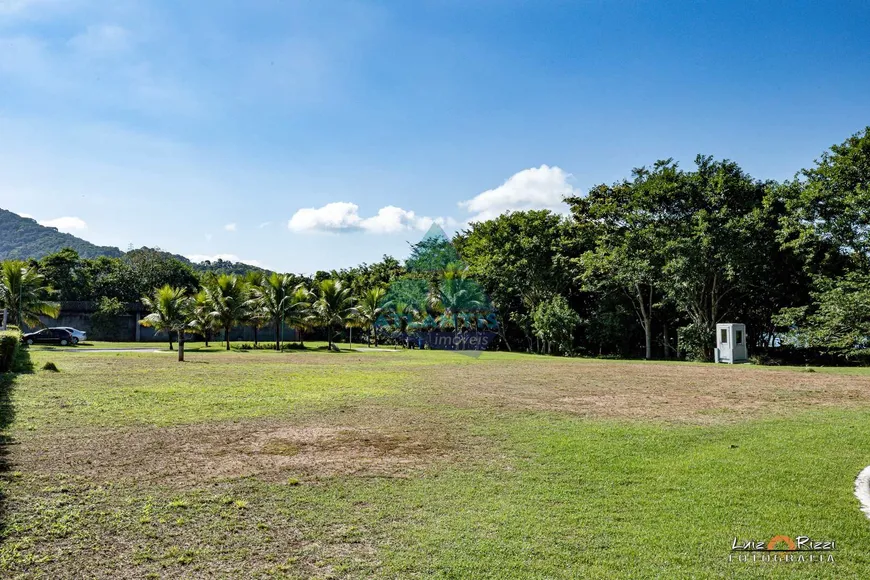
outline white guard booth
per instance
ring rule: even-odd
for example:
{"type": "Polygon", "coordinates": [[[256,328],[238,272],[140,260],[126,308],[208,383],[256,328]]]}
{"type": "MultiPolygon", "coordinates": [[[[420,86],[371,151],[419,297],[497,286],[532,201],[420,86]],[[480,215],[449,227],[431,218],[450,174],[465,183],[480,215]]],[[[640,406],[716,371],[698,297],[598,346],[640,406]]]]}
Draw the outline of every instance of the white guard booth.
{"type": "Polygon", "coordinates": [[[730,363],[746,362],[748,359],[747,353],[745,325],[736,323],[722,323],[716,325],[716,337],[715,362],[730,363]]]}

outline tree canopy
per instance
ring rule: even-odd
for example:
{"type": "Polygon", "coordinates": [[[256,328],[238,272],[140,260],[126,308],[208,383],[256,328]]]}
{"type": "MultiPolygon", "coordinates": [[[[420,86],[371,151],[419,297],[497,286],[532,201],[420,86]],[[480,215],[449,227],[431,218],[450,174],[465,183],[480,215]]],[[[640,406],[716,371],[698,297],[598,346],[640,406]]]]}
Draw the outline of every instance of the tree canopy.
{"type": "Polygon", "coordinates": [[[468,225],[450,240],[437,225],[411,247],[404,263],[388,255],[378,262],[339,270],[320,270],[312,276],[271,273],[221,262],[198,265],[158,249],[143,248],[115,256],[80,254],[73,245],[26,262],[5,261],[0,286],[0,305],[13,310],[13,319],[34,322],[71,300],[99,303],[106,317],[133,301],[156,307],[155,290],[169,288],[192,300],[186,328],[207,336],[220,327],[227,338],[232,327],[275,328],[277,349],[285,323],[305,332],[319,331],[328,341],[348,326],[361,326],[376,345],[383,339],[410,345],[409,334],[435,331],[461,333],[497,329],[500,348],[626,356],[711,358],[717,322],[745,322],[750,349],[801,348],[851,360],[870,353],[870,326],[866,315],[870,282],[870,127],[825,151],[813,166],[796,172],[794,179],[780,183],[751,176],[735,161],[699,154],[688,169],[667,158],[633,170],[624,178],[566,199],[567,215],[544,210],[515,211],[468,225]]]}

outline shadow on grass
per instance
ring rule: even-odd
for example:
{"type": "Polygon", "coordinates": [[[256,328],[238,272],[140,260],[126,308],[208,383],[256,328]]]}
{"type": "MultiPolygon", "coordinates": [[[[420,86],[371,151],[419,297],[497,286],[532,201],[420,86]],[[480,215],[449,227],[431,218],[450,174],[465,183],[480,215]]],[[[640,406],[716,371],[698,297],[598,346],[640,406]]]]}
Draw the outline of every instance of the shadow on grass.
{"type": "MultiPolygon", "coordinates": [[[[15,409],[12,395],[17,375],[24,373],[29,374],[34,372],[34,367],[27,348],[20,348],[13,363],[12,371],[7,373],[0,373],[0,478],[7,479],[11,470],[11,464],[9,460],[10,447],[14,442],[7,430],[15,418],[15,409]]],[[[0,488],[0,542],[6,537],[6,519],[7,504],[5,492],[0,488]]]]}

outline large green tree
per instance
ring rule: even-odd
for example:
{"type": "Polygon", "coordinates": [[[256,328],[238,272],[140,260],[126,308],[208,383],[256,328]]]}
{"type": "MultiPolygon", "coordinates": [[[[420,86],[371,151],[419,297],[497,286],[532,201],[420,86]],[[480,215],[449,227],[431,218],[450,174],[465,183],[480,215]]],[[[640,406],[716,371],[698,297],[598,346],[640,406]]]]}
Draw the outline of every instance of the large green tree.
{"type": "Polygon", "coordinates": [[[134,280],[141,294],[147,293],[152,289],[163,285],[184,288],[189,292],[195,292],[199,285],[199,278],[188,263],[183,262],[171,254],[160,250],[143,247],[126,253],[122,259],[130,266],[134,280]]]}
{"type": "Polygon", "coordinates": [[[805,275],[812,280],[810,298],[802,301],[797,297],[793,306],[783,308],[777,320],[781,327],[797,344],[844,357],[851,357],[869,349],[870,322],[868,318],[870,278],[870,126],[825,152],[812,168],[803,170],[799,178],[782,188],[782,198],[786,206],[782,221],[781,239],[786,247],[795,251],[803,260],[805,275]]]}
{"type": "Polygon", "coordinates": [[[166,282],[158,283],[150,288],[146,288],[137,280],[135,272],[128,262],[119,258],[100,257],[93,260],[86,260],[83,265],[84,274],[91,283],[91,295],[86,299],[91,300],[97,300],[101,297],[115,298],[123,302],[137,302],[142,294],[148,293],[155,288],[163,286],[166,282]]]}
{"type": "MultiPolygon", "coordinates": [[[[572,235],[570,226],[563,217],[546,210],[512,212],[487,221],[470,224],[469,229],[456,236],[453,241],[468,268],[467,275],[479,284],[503,320],[513,325],[524,336],[530,349],[535,336],[531,323],[531,312],[543,301],[556,294],[569,295],[572,291],[573,265],[570,259],[577,251],[577,238],[572,235]]],[[[504,325],[500,325],[505,340],[504,325]]],[[[505,339],[509,349],[511,344],[505,339]]]]}
{"type": "Polygon", "coordinates": [[[39,272],[45,277],[46,281],[57,293],[57,300],[62,301],[78,301],[89,300],[93,299],[91,281],[88,270],[76,251],[70,248],[65,248],[58,252],[44,257],[39,262],[39,272]]]}
{"type": "MultiPolygon", "coordinates": [[[[756,212],[762,209],[769,184],[753,179],[732,161],[715,161],[709,156],[697,156],[696,170],[682,174],[682,185],[669,202],[669,209],[679,220],[670,224],[663,248],[666,259],[664,267],[664,288],[667,295],[688,317],[697,334],[706,344],[697,345],[700,354],[707,360],[712,358],[715,324],[737,314],[735,308],[753,285],[765,282],[752,277],[759,271],[755,266],[758,260],[770,260],[756,244],[766,238],[775,239],[776,231],[763,232],[759,237],[756,227],[764,224],[753,219],[756,212]]],[[[750,332],[760,332],[757,327],[750,332]]]]}
{"type": "Polygon", "coordinates": [[[870,275],[851,272],[838,279],[825,278],[818,281],[818,288],[812,294],[812,302],[803,306],[784,308],[776,318],[777,323],[789,330],[784,339],[793,346],[806,347],[848,359],[861,355],[866,355],[870,346],[870,275]]]}
{"type": "Polygon", "coordinates": [[[800,250],[815,273],[823,275],[840,275],[845,269],[870,273],[870,126],[824,152],[813,168],[803,170],[786,193],[787,210],[783,220],[786,242],[800,250]]]}
{"type": "Polygon", "coordinates": [[[588,249],[574,260],[578,268],[577,279],[584,289],[602,295],[619,292],[630,301],[644,335],[645,358],[653,358],[653,326],[654,312],[664,293],[663,269],[666,259],[662,249],[669,230],[676,226],[677,219],[667,208],[679,190],[681,175],[673,161],[667,160],[656,163],[651,171],[645,168],[635,169],[631,180],[626,180],[610,185],[599,185],[591,189],[587,196],[576,196],[568,199],[576,225],[576,233],[588,249]]]}

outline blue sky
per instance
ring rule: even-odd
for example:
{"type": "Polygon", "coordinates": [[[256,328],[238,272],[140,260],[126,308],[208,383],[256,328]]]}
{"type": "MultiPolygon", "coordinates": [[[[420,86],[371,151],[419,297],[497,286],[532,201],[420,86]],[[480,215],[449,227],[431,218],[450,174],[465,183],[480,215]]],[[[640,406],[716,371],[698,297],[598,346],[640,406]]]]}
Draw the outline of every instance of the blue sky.
{"type": "Polygon", "coordinates": [[[0,205],[100,244],[154,246],[197,258],[223,255],[285,271],[307,272],[375,261],[386,252],[402,258],[434,219],[448,230],[507,210],[546,207],[560,211],[562,195],[627,176],[631,168],[672,156],[688,167],[697,152],[735,159],[756,177],[785,179],[812,162],[825,148],[870,124],[870,4],[863,2],[673,2],[468,0],[355,2],[310,1],[0,0],[0,205]]]}

